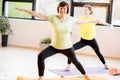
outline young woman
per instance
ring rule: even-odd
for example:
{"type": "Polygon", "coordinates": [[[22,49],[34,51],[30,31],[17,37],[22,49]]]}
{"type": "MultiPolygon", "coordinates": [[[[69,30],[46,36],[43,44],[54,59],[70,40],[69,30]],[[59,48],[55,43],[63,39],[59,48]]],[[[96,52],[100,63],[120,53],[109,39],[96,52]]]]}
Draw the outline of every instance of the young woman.
{"type": "MultiPolygon", "coordinates": [[[[81,40],[74,44],[73,46],[75,50],[79,49],[88,45],[88,46],[92,47],[92,48],[96,53],[99,58],[103,64],[106,70],[107,68],[108,70],[108,65],[107,67],[105,60],[100,51],[97,43],[95,38],[96,34],[95,30],[95,26],[98,22],[100,24],[102,24],[106,26],[111,26],[111,25],[105,22],[100,22],[102,21],[98,20],[97,23],[96,23],[90,23],[80,24],[80,36],[81,40]]],[[[84,5],[84,9],[83,7],[84,11],[84,15],[80,17],[80,20],[95,20],[95,18],[90,15],[93,13],[92,8],[90,5],[84,5]]],[[[70,66],[71,62],[68,58],[68,63],[65,69],[66,71],[69,70],[70,70],[70,66]]]]}
{"type": "Polygon", "coordinates": [[[95,22],[97,22],[93,20],[93,21],[86,20],[84,21],[77,21],[72,17],[67,15],[69,12],[69,7],[68,3],[67,3],[63,1],[59,3],[57,9],[58,15],[51,15],[47,16],[42,14],[37,13],[33,11],[26,10],[24,9],[16,8],[17,10],[25,12],[34,16],[42,19],[45,20],[49,21],[53,25],[52,28],[53,30],[52,41],[49,47],[48,47],[41,52],[38,56],[38,66],[39,76],[38,80],[43,80],[45,66],[44,61],[46,58],[51,56],[57,53],[61,53],[68,57],[69,59],[76,67],[83,75],[85,79],[86,80],[90,80],[88,76],[87,76],[85,71],[84,70],[83,66],[81,64],[77,59],[74,53],[74,49],[73,49],[70,37],[71,30],[73,23],[76,23],[74,22],[81,24],[79,23],[84,23],[95,22]]]}

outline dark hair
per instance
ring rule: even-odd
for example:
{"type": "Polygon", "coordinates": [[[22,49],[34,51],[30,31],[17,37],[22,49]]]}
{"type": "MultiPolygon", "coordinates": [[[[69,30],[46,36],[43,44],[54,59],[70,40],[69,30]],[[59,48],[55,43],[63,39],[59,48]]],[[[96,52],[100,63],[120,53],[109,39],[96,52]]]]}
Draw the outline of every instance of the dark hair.
{"type": "Polygon", "coordinates": [[[59,3],[57,8],[57,12],[59,12],[59,8],[61,7],[65,7],[66,5],[67,9],[67,15],[69,12],[69,4],[64,1],[63,1],[59,3]]]}
{"type": "Polygon", "coordinates": [[[87,7],[89,9],[90,13],[91,16],[93,13],[92,6],[90,5],[84,5],[84,7],[87,7]]]}

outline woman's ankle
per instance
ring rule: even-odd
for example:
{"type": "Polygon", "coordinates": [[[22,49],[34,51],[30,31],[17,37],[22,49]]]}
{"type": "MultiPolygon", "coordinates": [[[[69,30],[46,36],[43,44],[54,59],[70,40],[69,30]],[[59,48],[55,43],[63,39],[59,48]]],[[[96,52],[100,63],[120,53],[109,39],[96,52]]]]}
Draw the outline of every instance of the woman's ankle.
{"type": "Polygon", "coordinates": [[[104,63],[104,68],[107,69],[109,69],[109,67],[105,64],[104,63]]]}
{"type": "Polygon", "coordinates": [[[41,76],[37,79],[39,80],[43,80],[43,77],[41,76]]]}
{"type": "Polygon", "coordinates": [[[88,75],[85,74],[84,77],[85,80],[90,80],[90,77],[89,79],[88,75]]]}
{"type": "Polygon", "coordinates": [[[64,69],[64,71],[69,71],[71,67],[71,64],[67,64],[67,65],[64,69]]]}

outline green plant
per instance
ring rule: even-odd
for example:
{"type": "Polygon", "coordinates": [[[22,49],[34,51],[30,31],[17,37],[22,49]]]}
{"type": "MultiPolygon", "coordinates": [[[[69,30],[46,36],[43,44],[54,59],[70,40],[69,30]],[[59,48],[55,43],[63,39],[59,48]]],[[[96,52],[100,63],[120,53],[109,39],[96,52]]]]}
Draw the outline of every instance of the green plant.
{"type": "Polygon", "coordinates": [[[8,18],[7,18],[3,16],[1,16],[0,19],[0,34],[4,35],[8,34],[7,35],[11,33],[12,33],[12,28],[11,30],[10,24],[8,18]]]}
{"type": "Polygon", "coordinates": [[[50,44],[51,43],[51,39],[50,38],[46,38],[42,40],[41,43],[46,44],[50,44]]]}

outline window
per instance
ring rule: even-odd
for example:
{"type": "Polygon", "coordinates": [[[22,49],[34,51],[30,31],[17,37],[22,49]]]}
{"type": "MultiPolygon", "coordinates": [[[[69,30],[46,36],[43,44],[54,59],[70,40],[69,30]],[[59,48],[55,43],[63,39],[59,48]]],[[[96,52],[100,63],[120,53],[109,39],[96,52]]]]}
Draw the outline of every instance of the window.
{"type": "Polygon", "coordinates": [[[89,2],[102,3],[109,3],[111,1],[109,0],[74,0],[74,2],[89,2]]]}
{"type": "Polygon", "coordinates": [[[0,17],[2,14],[2,0],[0,0],[0,17]]]}
{"type": "MultiPolygon", "coordinates": [[[[36,0],[36,12],[41,13],[48,15],[53,14],[57,14],[57,5],[60,4],[58,3],[62,1],[60,0],[36,0]],[[47,6],[46,7],[46,5],[47,5],[47,6]]],[[[72,0],[64,0],[70,4],[70,1],[72,0]]],[[[36,17],[36,19],[37,19],[37,18],[36,17]]]]}
{"type": "Polygon", "coordinates": [[[113,6],[114,4],[113,11],[113,18],[112,23],[115,25],[120,25],[120,11],[119,13],[120,7],[120,1],[119,0],[115,0],[113,6]]]}
{"type": "Polygon", "coordinates": [[[37,4],[36,8],[37,6],[36,11],[42,13],[49,15],[50,14],[57,13],[57,9],[56,11],[58,2],[57,0],[37,0],[38,1],[37,4]],[[47,5],[47,6],[46,7],[46,5],[47,5]]]}
{"type": "MultiPolygon", "coordinates": [[[[5,0],[5,5],[3,7],[5,8],[4,11],[5,14],[4,15],[8,17],[17,18],[21,18],[34,19],[34,17],[26,13],[24,13],[14,9],[16,7],[22,8],[25,9],[32,10],[38,12],[43,13],[47,15],[52,14],[56,14],[57,12],[57,7],[58,3],[62,0],[5,0]]],[[[69,3],[70,3],[71,0],[64,0],[69,3]]],[[[37,19],[36,17],[35,19],[37,19]]]]}
{"type": "Polygon", "coordinates": [[[22,12],[21,12],[15,9],[15,7],[22,8],[30,10],[32,10],[32,3],[28,3],[27,1],[27,3],[23,2],[8,2],[8,5],[7,10],[9,10],[5,13],[7,13],[6,16],[11,17],[24,18],[32,18],[32,16],[26,13],[22,12]]]}
{"type": "MultiPolygon", "coordinates": [[[[105,21],[106,19],[106,10],[108,10],[104,7],[93,7],[93,14],[92,14],[95,18],[99,18],[101,20],[105,21]]],[[[79,17],[79,16],[83,15],[83,7],[75,7],[74,10],[74,15],[75,17],[79,17]]]]}
{"type": "Polygon", "coordinates": [[[15,7],[26,9],[31,10],[35,10],[35,6],[34,8],[35,2],[37,0],[4,0],[3,3],[3,7],[2,5],[3,9],[2,13],[7,17],[17,18],[21,18],[34,19],[34,17],[30,15],[23,12],[21,12],[15,9],[15,7]]]}
{"type": "Polygon", "coordinates": [[[107,8],[105,7],[97,7],[93,8],[93,14],[95,17],[100,19],[106,21],[106,18],[107,14],[106,16],[107,12],[107,8]]]}
{"type": "MultiPolygon", "coordinates": [[[[47,15],[52,14],[57,14],[57,5],[60,4],[58,3],[62,1],[60,0],[37,0],[36,4],[37,6],[36,5],[37,9],[36,7],[37,10],[35,11],[39,12],[47,14],[47,15]],[[46,7],[46,5],[47,5],[47,6],[46,7]]],[[[70,3],[70,0],[64,0],[69,3],[70,3]]]]}
{"type": "Polygon", "coordinates": [[[82,7],[86,4],[93,6],[93,16],[96,18],[98,18],[104,21],[106,21],[110,23],[111,22],[110,17],[111,17],[111,13],[110,0],[71,0],[71,5],[72,3],[71,10],[71,16],[76,16],[76,17],[80,16],[83,10],[82,11],[82,7]]]}

